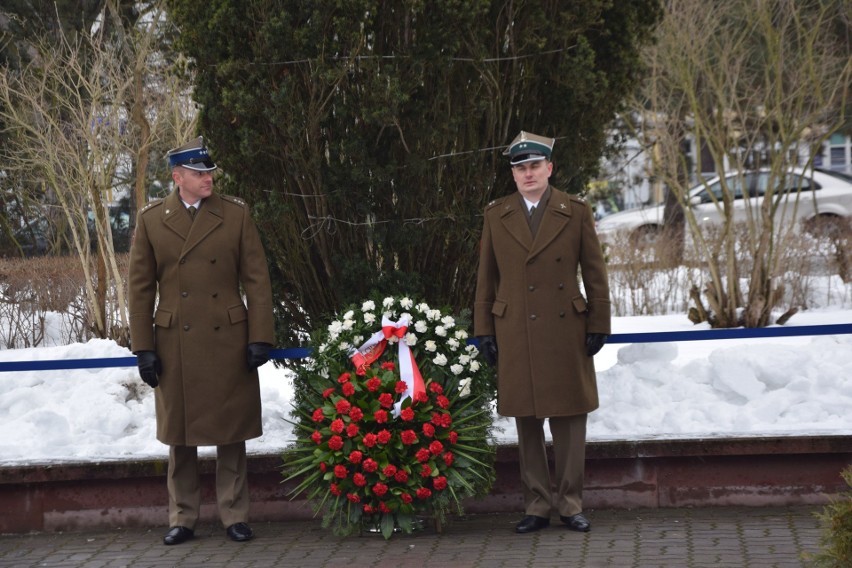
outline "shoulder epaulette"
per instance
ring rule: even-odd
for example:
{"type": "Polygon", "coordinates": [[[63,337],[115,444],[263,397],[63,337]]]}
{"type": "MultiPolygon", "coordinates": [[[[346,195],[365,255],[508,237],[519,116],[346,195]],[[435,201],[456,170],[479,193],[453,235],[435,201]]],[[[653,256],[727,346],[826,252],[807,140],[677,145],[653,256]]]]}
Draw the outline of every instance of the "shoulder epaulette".
{"type": "Polygon", "coordinates": [[[150,202],[142,208],[139,212],[139,213],[143,213],[157,206],[162,204],[164,200],[161,198],[159,198],[155,200],[150,202]]]}
{"type": "Polygon", "coordinates": [[[247,207],[247,203],[241,198],[233,196],[227,195],[221,195],[221,198],[229,202],[234,203],[242,207],[247,207]]]}
{"type": "Polygon", "coordinates": [[[487,210],[496,206],[497,205],[501,204],[508,196],[504,196],[493,200],[486,205],[485,210],[487,210]]]}

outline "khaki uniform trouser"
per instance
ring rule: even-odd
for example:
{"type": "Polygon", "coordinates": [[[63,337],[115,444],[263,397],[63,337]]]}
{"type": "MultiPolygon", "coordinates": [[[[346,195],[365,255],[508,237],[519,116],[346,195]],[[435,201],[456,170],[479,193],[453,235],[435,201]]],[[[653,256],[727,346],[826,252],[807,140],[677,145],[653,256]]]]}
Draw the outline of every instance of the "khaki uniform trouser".
{"type": "Polygon", "coordinates": [[[545,447],[545,438],[543,428],[544,419],[532,417],[516,417],[520,468],[526,514],[549,518],[554,507],[561,516],[569,516],[582,512],[582,493],[584,477],[586,426],[587,414],[573,416],[548,418],[553,441],[556,497],[554,501],[551,478],[545,447]]]}
{"type": "MultiPolygon", "coordinates": [[[[182,526],[195,530],[200,514],[201,496],[198,467],[197,446],[170,446],[167,480],[169,499],[169,527],[182,526]]],[[[247,522],[249,510],[249,496],[247,480],[247,466],[245,441],[217,447],[216,474],[216,489],[218,509],[222,523],[226,527],[239,522],[247,522]]]]}

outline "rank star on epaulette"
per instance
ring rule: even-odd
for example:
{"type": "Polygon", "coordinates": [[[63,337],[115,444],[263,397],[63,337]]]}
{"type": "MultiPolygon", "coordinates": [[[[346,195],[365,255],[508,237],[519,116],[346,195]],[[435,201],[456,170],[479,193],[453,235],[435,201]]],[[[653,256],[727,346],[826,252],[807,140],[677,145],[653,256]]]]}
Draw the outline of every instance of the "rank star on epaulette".
{"type": "Polygon", "coordinates": [[[565,209],[566,207],[567,206],[563,203],[560,203],[560,207],[561,209],[565,209]]]}

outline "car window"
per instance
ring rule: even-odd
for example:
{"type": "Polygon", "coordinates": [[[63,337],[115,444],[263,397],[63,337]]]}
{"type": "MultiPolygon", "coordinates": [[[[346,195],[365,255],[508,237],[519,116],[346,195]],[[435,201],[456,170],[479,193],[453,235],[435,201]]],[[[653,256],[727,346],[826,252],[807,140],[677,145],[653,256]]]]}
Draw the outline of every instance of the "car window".
{"type": "MultiPolygon", "coordinates": [[[[700,203],[710,203],[716,201],[721,202],[723,197],[723,192],[721,180],[713,183],[703,190],[696,194],[700,199],[700,203]]],[[[743,178],[737,175],[726,177],[726,182],[729,190],[733,191],[734,200],[743,198],[743,178]]],[[[744,177],[747,185],[749,181],[750,174],[744,177]]]]}
{"type": "MultiPolygon", "coordinates": [[[[775,178],[775,193],[781,193],[796,192],[800,190],[803,192],[821,188],[818,184],[809,178],[798,174],[789,174],[781,178],[775,178]]],[[[768,172],[762,172],[759,176],[757,182],[758,192],[759,196],[765,194],[768,188],[770,175],[768,172]]]]}

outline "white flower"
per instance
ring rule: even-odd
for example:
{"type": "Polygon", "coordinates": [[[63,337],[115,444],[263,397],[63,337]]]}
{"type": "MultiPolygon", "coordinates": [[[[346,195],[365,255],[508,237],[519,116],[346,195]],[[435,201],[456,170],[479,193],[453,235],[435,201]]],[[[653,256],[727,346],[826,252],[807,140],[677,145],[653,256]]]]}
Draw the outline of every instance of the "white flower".
{"type": "Polygon", "coordinates": [[[365,312],[369,311],[373,311],[375,308],[375,303],[371,300],[367,300],[369,301],[365,301],[362,305],[361,310],[365,312]]]}
{"type": "Polygon", "coordinates": [[[465,346],[465,351],[473,357],[475,357],[479,354],[479,350],[473,345],[469,344],[465,346]]]}
{"type": "Polygon", "coordinates": [[[406,344],[410,347],[416,345],[417,341],[417,336],[413,333],[407,333],[404,338],[406,344]]]}
{"type": "Polygon", "coordinates": [[[364,339],[362,335],[358,335],[352,338],[354,339],[352,340],[354,344],[359,345],[363,343],[364,339]]]}
{"type": "Polygon", "coordinates": [[[471,360],[469,355],[461,355],[459,358],[459,363],[463,365],[467,365],[470,361],[471,360]]]}
{"type": "Polygon", "coordinates": [[[447,341],[447,345],[454,351],[457,350],[460,344],[459,343],[456,339],[452,338],[451,338],[447,341]]]}
{"type": "Polygon", "coordinates": [[[435,352],[437,348],[437,345],[435,341],[431,340],[427,340],[425,344],[425,350],[429,352],[435,352]]]}
{"type": "Polygon", "coordinates": [[[442,318],[441,321],[443,323],[444,327],[448,329],[453,327],[455,326],[455,322],[454,318],[448,315],[442,318]]]}
{"type": "Polygon", "coordinates": [[[345,319],[342,325],[342,329],[345,331],[351,330],[354,325],[354,320],[349,319],[345,319]]]}
{"type": "Polygon", "coordinates": [[[470,361],[470,363],[469,367],[472,372],[476,372],[480,369],[481,365],[479,361],[474,359],[470,361]]]}
{"type": "Polygon", "coordinates": [[[328,347],[328,345],[324,343],[320,345],[318,349],[319,353],[324,353],[328,347]]]}
{"type": "Polygon", "coordinates": [[[394,301],[395,301],[393,297],[387,297],[383,299],[382,303],[383,307],[387,308],[391,307],[394,303],[394,301]]]}
{"type": "Polygon", "coordinates": [[[459,389],[460,393],[459,394],[460,398],[464,398],[470,395],[472,379],[468,377],[459,381],[459,389]]]}
{"type": "Polygon", "coordinates": [[[455,337],[460,340],[463,341],[467,339],[468,337],[468,333],[464,330],[457,330],[455,333],[455,337]]]}
{"type": "Polygon", "coordinates": [[[335,321],[330,324],[329,323],[328,329],[329,333],[334,334],[339,334],[342,329],[342,323],[339,321],[335,321]]]}
{"type": "Polygon", "coordinates": [[[421,320],[417,321],[414,325],[415,331],[418,333],[424,333],[428,330],[428,326],[426,322],[421,320]]]}
{"type": "Polygon", "coordinates": [[[435,329],[435,334],[441,337],[446,337],[447,333],[446,329],[442,326],[437,326],[435,329]]]}
{"type": "Polygon", "coordinates": [[[440,310],[429,310],[426,314],[427,319],[431,321],[436,321],[440,319],[441,315],[441,314],[440,310]]]}
{"type": "Polygon", "coordinates": [[[347,342],[342,342],[338,345],[338,349],[341,351],[347,351],[350,349],[351,345],[347,342]]]}
{"type": "Polygon", "coordinates": [[[458,364],[455,364],[450,367],[451,372],[455,375],[459,375],[464,371],[464,367],[463,366],[458,364]]]}
{"type": "Polygon", "coordinates": [[[398,322],[399,321],[406,321],[410,322],[414,319],[413,318],[410,313],[406,312],[400,314],[398,322]]]}
{"type": "Polygon", "coordinates": [[[413,300],[407,297],[405,297],[400,300],[400,304],[402,308],[407,309],[411,309],[413,305],[413,300]]]}
{"type": "Polygon", "coordinates": [[[349,310],[343,315],[343,319],[346,320],[353,319],[354,315],[354,311],[353,310],[349,310]]]}
{"type": "Polygon", "coordinates": [[[429,312],[430,309],[428,305],[424,302],[417,305],[416,308],[418,311],[425,314],[425,313],[429,312]]]}
{"type": "Polygon", "coordinates": [[[447,357],[444,355],[439,353],[433,360],[433,362],[437,365],[442,366],[446,365],[447,361],[447,357]]]}
{"type": "Polygon", "coordinates": [[[364,316],[364,322],[368,324],[373,324],[376,320],[376,315],[372,313],[365,313],[364,316]]]}

